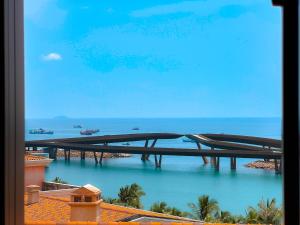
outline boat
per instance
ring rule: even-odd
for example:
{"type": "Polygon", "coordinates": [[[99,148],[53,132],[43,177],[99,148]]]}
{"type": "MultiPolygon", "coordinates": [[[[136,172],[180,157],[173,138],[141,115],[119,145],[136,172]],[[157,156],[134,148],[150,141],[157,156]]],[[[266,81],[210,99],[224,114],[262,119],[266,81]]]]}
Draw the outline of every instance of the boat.
{"type": "Polygon", "coordinates": [[[82,128],[82,126],[80,125],[73,125],[73,128],[82,128]]]}
{"type": "Polygon", "coordinates": [[[97,129],[88,129],[86,130],[81,130],[80,133],[82,135],[91,135],[95,133],[97,133],[101,130],[97,129]]]}
{"type": "Polygon", "coordinates": [[[122,145],[129,146],[131,144],[128,142],[124,143],[122,143],[122,145]]]}
{"type": "Polygon", "coordinates": [[[54,132],[50,130],[46,130],[41,128],[37,129],[33,129],[29,130],[29,134],[53,134],[54,132]]]}
{"type": "Polygon", "coordinates": [[[133,130],[139,130],[139,128],[138,127],[134,127],[134,128],[131,129],[133,130]]]}
{"type": "Polygon", "coordinates": [[[82,135],[92,135],[93,134],[92,130],[81,130],[80,133],[82,135]]]}

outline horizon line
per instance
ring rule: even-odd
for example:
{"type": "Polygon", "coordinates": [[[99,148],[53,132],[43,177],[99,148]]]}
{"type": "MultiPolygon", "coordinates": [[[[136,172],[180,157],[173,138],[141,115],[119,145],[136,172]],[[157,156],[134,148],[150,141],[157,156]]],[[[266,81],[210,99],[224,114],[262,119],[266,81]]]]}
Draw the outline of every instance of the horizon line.
{"type": "Polygon", "coordinates": [[[38,118],[25,118],[25,120],[36,119],[219,119],[224,119],[243,118],[250,118],[248,119],[255,118],[282,118],[282,116],[240,116],[222,117],[180,117],[77,117],[59,116],[54,116],[56,117],[38,118]]]}

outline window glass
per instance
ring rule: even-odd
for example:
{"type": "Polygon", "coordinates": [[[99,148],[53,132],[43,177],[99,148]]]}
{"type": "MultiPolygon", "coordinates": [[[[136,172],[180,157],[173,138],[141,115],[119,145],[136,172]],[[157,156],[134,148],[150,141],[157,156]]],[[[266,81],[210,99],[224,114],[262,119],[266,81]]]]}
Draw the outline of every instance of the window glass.
{"type": "MultiPolygon", "coordinates": [[[[41,191],[40,199],[48,195],[67,200],[76,189],[94,196],[102,193],[101,199],[111,207],[111,214],[117,213],[119,218],[110,218],[112,222],[127,219],[118,213],[117,206],[162,213],[167,221],[174,216],[208,222],[251,223],[267,224],[280,222],[282,218],[282,175],[281,150],[282,66],[281,11],[267,0],[219,1],[185,0],[122,1],[116,0],[105,1],[91,0],[82,1],[54,0],[25,0],[25,78],[26,144],[28,165],[25,169],[25,184],[39,186],[41,191]],[[211,209],[208,213],[201,213],[204,205],[211,209]],[[267,218],[262,215],[273,215],[267,218]]],[[[71,212],[72,218],[59,217],[56,222],[86,220],[71,212]]],[[[28,209],[25,218],[31,221],[50,218],[34,217],[28,209]]],[[[142,211],[137,211],[140,216],[152,216],[142,211]]],[[[92,202],[92,197],[86,196],[84,202],[92,202]]],[[[73,201],[81,201],[80,197],[75,197],[73,201]]],[[[52,201],[50,205],[60,204],[52,201]]]]}

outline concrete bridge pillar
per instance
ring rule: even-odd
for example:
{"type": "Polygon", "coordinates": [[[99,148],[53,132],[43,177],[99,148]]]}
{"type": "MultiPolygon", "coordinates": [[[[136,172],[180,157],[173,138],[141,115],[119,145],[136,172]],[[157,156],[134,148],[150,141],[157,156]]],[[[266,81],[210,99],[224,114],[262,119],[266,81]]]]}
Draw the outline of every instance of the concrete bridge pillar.
{"type": "Polygon", "coordinates": [[[232,157],[230,158],[231,168],[232,170],[236,170],[236,157],[232,157]]]}
{"type": "Polygon", "coordinates": [[[220,157],[215,157],[215,167],[216,171],[219,171],[220,165],[220,157]]]}
{"type": "MultiPolygon", "coordinates": [[[[208,160],[206,156],[202,156],[202,161],[203,159],[204,164],[208,164],[208,160]]],[[[197,141],[196,144],[199,150],[201,150],[201,146],[197,141]]]]}
{"type": "MultiPolygon", "coordinates": [[[[146,154],[142,154],[141,156],[141,160],[144,161],[146,161],[147,155],[146,154]]],[[[148,139],[147,139],[144,146],[147,150],[148,147],[148,141],[149,143],[148,139]]]]}
{"type": "Polygon", "coordinates": [[[280,167],[279,162],[281,164],[280,160],[274,159],[275,169],[275,173],[277,174],[281,173],[281,165],[280,167]]]}
{"type": "Polygon", "coordinates": [[[97,166],[98,162],[98,159],[95,151],[93,152],[94,154],[95,163],[97,166]]]}
{"type": "Polygon", "coordinates": [[[157,155],[156,154],[154,155],[155,159],[155,164],[156,168],[161,168],[162,156],[162,155],[159,156],[159,160],[157,159],[157,155]]]}
{"type": "Polygon", "coordinates": [[[81,153],[81,160],[84,160],[85,158],[85,151],[82,150],[81,153]]]}

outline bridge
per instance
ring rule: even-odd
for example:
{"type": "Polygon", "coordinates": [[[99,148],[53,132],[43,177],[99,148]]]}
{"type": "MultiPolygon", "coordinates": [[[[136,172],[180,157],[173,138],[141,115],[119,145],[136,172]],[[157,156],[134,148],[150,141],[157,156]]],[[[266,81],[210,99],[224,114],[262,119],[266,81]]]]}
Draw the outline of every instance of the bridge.
{"type": "Polygon", "coordinates": [[[140,133],[136,134],[108,135],[100,136],[54,139],[27,141],[25,143],[26,150],[35,150],[41,147],[46,148],[51,158],[56,159],[58,148],[64,151],[65,160],[70,160],[70,151],[79,151],[81,154],[81,159],[84,160],[86,151],[94,153],[95,163],[102,165],[103,153],[116,153],[141,154],[141,160],[145,161],[149,159],[150,155],[154,155],[155,165],[157,168],[161,168],[162,158],[163,155],[185,156],[197,156],[202,157],[204,164],[209,163],[208,157],[210,157],[210,161],[217,171],[220,167],[220,157],[230,158],[230,165],[232,170],[236,170],[236,162],[237,158],[245,158],[264,159],[265,161],[274,160],[275,169],[276,173],[280,173],[282,168],[282,159],[283,153],[281,147],[282,144],[280,140],[250,136],[223,134],[188,134],[166,133],[140,133]],[[177,139],[184,137],[195,143],[195,148],[164,148],[155,146],[158,140],[169,139],[177,139]],[[138,141],[144,141],[144,146],[124,146],[116,145],[113,143],[135,142],[138,141]],[[99,159],[96,153],[101,153],[99,159]]]}

